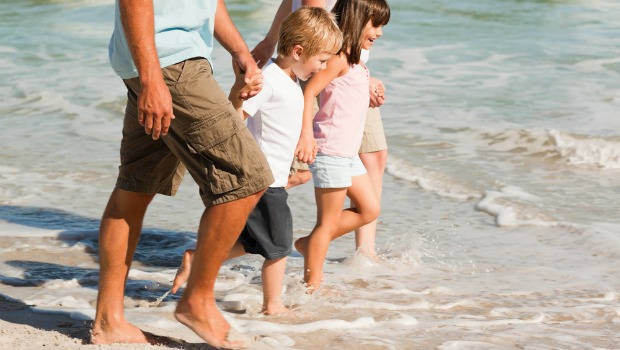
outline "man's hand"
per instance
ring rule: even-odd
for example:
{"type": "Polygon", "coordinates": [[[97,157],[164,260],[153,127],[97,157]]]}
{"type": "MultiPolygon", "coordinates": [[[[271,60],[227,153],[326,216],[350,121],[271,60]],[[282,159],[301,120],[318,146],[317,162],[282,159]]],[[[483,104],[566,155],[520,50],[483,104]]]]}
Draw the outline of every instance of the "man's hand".
{"type": "Polygon", "coordinates": [[[163,79],[155,79],[147,83],[143,83],[142,89],[138,99],[138,121],[145,128],[145,132],[151,135],[155,141],[161,136],[167,135],[171,122],[174,117],[172,107],[172,100],[170,92],[163,79]]]}
{"type": "Polygon", "coordinates": [[[235,71],[235,75],[243,74],[246,87],[240,91],[239,99],[246,100],[258,94],[262,88],[262,72],[258,67],[257,63],[249,52],[233,56],[233,70],[235,71]]]}

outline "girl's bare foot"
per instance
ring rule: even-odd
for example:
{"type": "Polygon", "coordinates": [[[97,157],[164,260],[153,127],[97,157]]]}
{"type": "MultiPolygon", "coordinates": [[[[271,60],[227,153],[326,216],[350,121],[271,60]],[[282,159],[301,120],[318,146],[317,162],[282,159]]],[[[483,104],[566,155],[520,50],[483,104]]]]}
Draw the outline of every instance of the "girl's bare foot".
{"type": "Polygon", "coordinates": [[[186,282],[188,278],[190,273],[194,250],[188,248],[184,253],[181,265],[179,267],[175,276],[171,290],[174,295],[182,285],[186,282]]]}
{"type": "Polygon", "coordinates": [[[263,306],[262,311],[263,315],[278,315],[287,313],[291,311],[291,310],[280,303],[281,304],[273,305],[269,305],[263,306]]]}
{"type": "Polygon", "coordinates": [[[304,237],[297,239],[294,244],[295,247],[298,252],[303,256],[307,255],[306,254],[307,248],[307,237],[304,237]]]}

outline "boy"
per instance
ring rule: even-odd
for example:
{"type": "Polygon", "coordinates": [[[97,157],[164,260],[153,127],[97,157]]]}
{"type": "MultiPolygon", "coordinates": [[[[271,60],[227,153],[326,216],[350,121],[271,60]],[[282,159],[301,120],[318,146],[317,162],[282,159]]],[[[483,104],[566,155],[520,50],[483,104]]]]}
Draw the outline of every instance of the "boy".
{"type": "MultiPolygon", "coordinates": [[[[300,133],[304,100],[298,79],[306,80],[320,70],[326,68],[326,61],[339,51],[342,44],[342,35],[332,15],[320,8],[301,8],[286,18],[280,27],[277,58],[269,60],[263,69],[263,88],[259,94],[247,101],[240,101],[239,92],[246,88],[243,75],[238,72],[236,81],[231,90],[229,98],[243,119],[251,117],[246,124],[265,155],[276,180],[265,192],[252,212],[240,237],[228,256],[229,259],[249,253],[262,255],[265,259],[262,270],[263,292],[264,296],[262,312],[268,316],[288,311],[281,299],[282,286],[286,265],[286,259],[292,249],[292,215],[286,202],[288,194],[285,189],[288,181],[290,166],[300,133]]],[[[173,283],[172,293],[176,292],[187,278],[193,255],[193,250],[187,250],[184,255],[182,264],[173,283]]]]}

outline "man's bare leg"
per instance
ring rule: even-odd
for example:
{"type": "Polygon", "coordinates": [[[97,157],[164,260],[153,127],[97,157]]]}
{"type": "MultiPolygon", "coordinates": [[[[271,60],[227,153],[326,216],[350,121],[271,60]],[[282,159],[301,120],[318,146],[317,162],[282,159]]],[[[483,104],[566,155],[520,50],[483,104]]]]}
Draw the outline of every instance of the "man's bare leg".
{"type": "Polygon", "coordinates": [[[226,339],[229,331],[230,326],[217,307],[215,301],[214,287],[219,270],[239,236],[251,211],[264,191],[262,191],[248,197],[207,208],[204,212],[200,222],[196,250],[186,288],[182,297],[178,303],[175,313],[177,320],[192,330],[212,346],[229,348],[244,347],[242,343],[231,342],[226,339]]]}
{"type": "Polygon", "coordinates": [[[124,294],[127,277],[140,234],[145,213],[148,206],[154,196],[115,189],[112,193],[102,218],[99,235],[99,254],[100,258],[99,287],[95,318],[93,324],[91,339],[92,344],[129,343],[146,343],[150,341],[140,329],[127,322],[124,317],[124,294]]]}

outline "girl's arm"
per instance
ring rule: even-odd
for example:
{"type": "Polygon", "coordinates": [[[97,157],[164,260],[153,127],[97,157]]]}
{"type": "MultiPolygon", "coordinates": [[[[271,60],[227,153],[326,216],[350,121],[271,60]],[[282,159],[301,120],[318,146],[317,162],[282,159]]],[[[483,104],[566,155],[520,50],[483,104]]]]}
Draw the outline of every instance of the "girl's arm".
{"type": "Polygon", "coordinates": [[[344,74],[348,71],[349,67],[346,56],[343,52],[342,54],[334,56],[327,61],[327,68],[316,73],[308,82],[304,91],[304,108],[302,120],[302,128],[299,141],[295,151],[295,154],[300,161],[309,164],[313,162],[317,151],[317,144],[313,134],[314,102],[319,93],[335,78],[344,74]]]}

